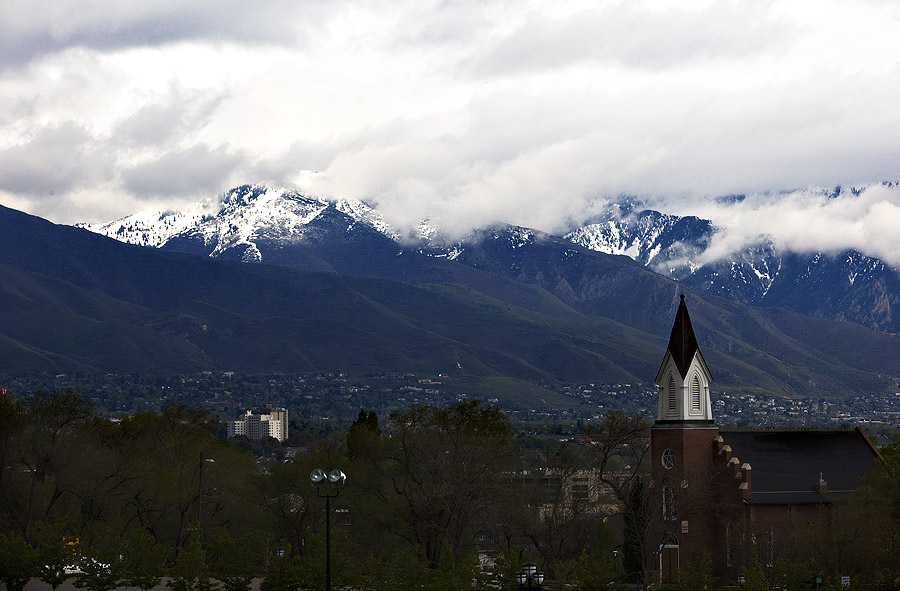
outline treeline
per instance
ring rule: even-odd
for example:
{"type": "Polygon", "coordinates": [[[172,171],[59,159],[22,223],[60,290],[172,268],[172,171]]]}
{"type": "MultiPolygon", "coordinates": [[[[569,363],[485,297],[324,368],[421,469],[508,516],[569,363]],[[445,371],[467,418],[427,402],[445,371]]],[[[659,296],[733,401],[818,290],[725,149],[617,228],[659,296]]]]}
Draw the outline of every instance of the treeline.
{"type": "MultiPolygon", "coordinates": [[[[608,590],[610,582],[652,581],[647,566],[658,541],[647,538],[659,517],[648,501],[649,424],[639,416],[610,412],[599,426],[584,429],[580,443],[517,434],[501,410],[464,400],[443,408],[414,406],[383,419],[363,411],[347,432],[285,462],[261,461],[231,441],[216,436],[217,422],[204,411],[176,405],[113,422],[96,415],[82,397],[68,390],[0,402],[0,579],[10,591],[18,591],[32,577],[55,587],[72,576],[80,587],[98,591],[124,586],[148,590],[166,577],[169,588],[199,591],[219,586],[225,591],[248,590],[252,578],[263,578],[262,591],[325,588],[325,503],[309,479],[312,469],[341,469],[349,480],[332,501],[332,585],[365,591],[463,589],[475,586],[515,589],[514,574],[526,560],[536,562],[552,585],[584,591],[608,590]],[[488,550],[495,561],[490,575],[480,573],[478,550],[488,550]]],[[[834,582],[844,573],[855,581],[896,583],[900,570],[900,451],[897,444],[882,449],[887,462],[874,470],[852,500],[839,504],[810,523],[762,524],[759,532],[744,532],[745,545],[734,549],[736,560],[743,560],[748,587],[790,584],[791,589],[815,588],[815,578],[834,582]]],[[[710,585],[708,563],[684,569],[682,588],[710,585]]]]}
{"type": "MultiPolygon", "coordinates": [[[[36,577],[55,586],[74,575],[80,586],[99,591],[119,585],[148,589],[167,576],[170,588],[203,589],[212,578],[230,590],[245,589],[253,577],[264,577],[263,591],[324,587],[325,500],[319,497],[308,476],[314,468],[342,469],[349,482],[332,501],[333,585],[360,589],[405,588],[466,588],[479,577],[478,549],[491,548],[499,558],[496,571],[508,585],[523,562],[534,559],[549,575],[576,580],[576,570],[601,565],[613,576],[613,549],[619,542],[603,521],[612,506],[607,498],[603,512],[595,494],[572,498],[566,481],[596,461],[579,454],[584,447],[561,444],[521,453],[508,418],[496,408],[465,400],[443,408],[413,406],[382,421],[372,412],[362,412],[347,433],[285,462],[262,462],[229,440],[216,437],[216,421],[205,412],[179,405],[114,421],[97,416],[79,394],[70,392],[39,392],[20,400],[0,400],[0,580],[12,591],[36,577]],[[553,478],[531,486],[524,485],[524,466],[553,465],[553,478]]],[[[641,418],[616,415],[626,439],[611,444],[606,463],[611,474],[629,462],[640,465],[642,450],[630,460],[629,436],[642,448],[647,426],[641,418]]],[[[617,476],[615,487],[628,486],[617,476]]]]}

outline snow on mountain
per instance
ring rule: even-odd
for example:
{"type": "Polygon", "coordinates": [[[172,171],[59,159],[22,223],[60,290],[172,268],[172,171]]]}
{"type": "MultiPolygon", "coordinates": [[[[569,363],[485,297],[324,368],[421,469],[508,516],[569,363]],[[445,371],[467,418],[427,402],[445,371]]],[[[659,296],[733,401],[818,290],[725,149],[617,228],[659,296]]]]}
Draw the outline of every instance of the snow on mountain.
{"type": "Polygon", "coordinates": [[[225,193],[213,203],[206,202],[198,204],[189,211],[151,211],[138,213],[115,221],[99,224],[78,224],[83,228],[124,242],[153,247],[163,247],[172,237],[189,235],[213,247],[209,255],[215,257],[227,249],[242,245],[247,247],[243,258],[248,261],[258,261],[261,256],[255,242],[261,239],[279,240],[289,243],[303,242],[311,222],[331,208],[396,240],[399,235],[387,225],[379,212],[364,202],[347,200],[330,201],[308,197],[294,191],[258,185],[242,185],[225,193]]]}
{"type": "Polygon", "coordinates": [[[78,227],[128,243],[152,247],[160,247],[172,236],[190,229],[201,223],[204,219],[216,214],[218,210],[207,203],[202,203],[197,205],[194,211],[163,211],[159,210],[142,212],[105,223],[89,224],[77,224],[78,227]]]}
{"type": "Polygon", "coordinates": [[[671,277],[693,287],[745,303],[758,305],[768,292],[780,269],[780,258],[774,243],[762,237],[759,243],[717,261],[703,262],[703,255],[714,235],[718,230],[710,221],[691,216],[681,217],[647,209],[636,211],[630,209],[612,208],[602,219],[568,233],[565,238],[588,249],[611,254],[625,255],[661,274],[671,277]]]}
{"type": "Polygon", "coordinates": [[[772,241],[762,240],[759,244],[748,247],[742,251],[736,252],[721,260],[694,267],[689,272],[677,277],[686,284],[729,299],[749,304],[761,304],[775,281],[781,276],[782,266],[782,258],[772,241]]]}
{"type": "Polygon", "coordinates": [[[566,239],[586,248],[608,254],[625,255],[660,272],[677,275],[680,268],[696,268],[696,260],[706,247],[715,229],[709,221],[690,216],[680,217],[646,209],[638,212],[625,211],[615,208],[598,221],[579,228],[565,235],[566,239]],[[673,262],[677,262],[676,267],[669,267],[673,262]]]}
{"type": "Polygon", "coordinates": [[[330,206],[327,202],[260,186],[243,186],[233,189],[225,194],[220,212],[214,217],[204,220],[186,233],[202,240],[204,244],[213,247],[208,256],[216,257],[227,249],[246,245],[243,257],[246,262],[258,262],[262,258],[255,242],[262,238],[275,238],[289,243],[302,241],[308,224],[330,206]]]}
{"type": "Polygon", "coordinates": [[[381,213],[363,201],[341,200],[335,201],[335,206],[338,210],[346,214],[360,222],[369,226],[388,237],[396,241],[400,241],[400,234],[386,224],[381,213]]]}
{"type": "Polygon", "coordinates": [[[430,218],[426,218],[407,233],[407,242],[412,244],[420,254],[436,258],[446,258],[453,261],[458,258],[465,248],[463,242],[451,240],[430,218]]]}

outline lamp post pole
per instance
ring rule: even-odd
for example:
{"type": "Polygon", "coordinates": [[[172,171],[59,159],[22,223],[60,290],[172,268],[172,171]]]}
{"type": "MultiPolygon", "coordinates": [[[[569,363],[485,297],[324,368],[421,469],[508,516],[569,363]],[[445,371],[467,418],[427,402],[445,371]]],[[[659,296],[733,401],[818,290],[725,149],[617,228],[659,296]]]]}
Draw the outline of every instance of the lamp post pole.
{"type": "Polygon", "coordinates": [[[200,539],[202,531],[202,506],[203,492],[202,483],[203,467],[204,463],[214,463],[214,460],[210,458],[204,458],[202,453],[199,464],[198,493],[198,539],[200,539]]]}
{"type": "Polygon", "coordinates": [[[310,473],[310,478],[317,491],[318,497],[326,499],[326,591],[331,591],[331,528],[330,524],[331,518],[330,499],[339,496],[340,488],[346,483],[346,476],[340,469],[333,469],[326,475],[323,469],[316,468],[310,473]],[[323,485],[329,484],[327,488],[323,485]]]}

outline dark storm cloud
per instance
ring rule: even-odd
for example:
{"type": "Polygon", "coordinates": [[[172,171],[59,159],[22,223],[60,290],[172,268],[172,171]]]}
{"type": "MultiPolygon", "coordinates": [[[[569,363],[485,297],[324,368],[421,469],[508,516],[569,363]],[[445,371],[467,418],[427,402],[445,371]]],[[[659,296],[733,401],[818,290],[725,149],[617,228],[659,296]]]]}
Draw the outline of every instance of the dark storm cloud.
{"type": "Polygon", "coordinates": [[[224,146],[212,148],[204,144],[197,144],[187,149],[170,151],[158,158],[135,165],[122,171],[122,177],[124,188],[140,198],[190,194],[198,195],[215,194],[231,186],[233,172],[246,162],[246,156],[243,152],[224,146]]]}
{"type": "Polygon", "coordinates": [[[190,2],[163,0],[149,2],[142,0],[55,0],[51,2],[36,2],[32,0],[7,0],[0,11],[0,70],[25,64],[35,59],[73,47],[107,51],[140,46],[156,46],[185,41],[233,42],[252,45],[294,45],[305,40],[341,2],[277,0],[260,0],[249,3],[239,0],[197,0],[190,2]]]}

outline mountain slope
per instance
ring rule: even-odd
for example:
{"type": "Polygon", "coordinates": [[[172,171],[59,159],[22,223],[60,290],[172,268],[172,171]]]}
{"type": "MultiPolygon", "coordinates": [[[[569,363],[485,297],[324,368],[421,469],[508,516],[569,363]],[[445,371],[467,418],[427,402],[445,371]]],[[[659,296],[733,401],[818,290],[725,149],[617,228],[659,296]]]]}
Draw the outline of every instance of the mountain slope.
{"type": "MultiPolygon", "coordinates": [[[[314,259],[351,274],[320,273],[282,266],[238,263],[127,245],[75,228],[59,226],[7,209],[0,209],[0,263],[129,304],[129,321],[138,329],[177,339],[212,367],[257,371],[298,371],[313,370],[442,372],[460,365],[466,374],[487,380],[505,376],[533,383],[651,380],[662,354],[680,291],[687,291],[693,320],[719,388],[840,398],[888,387],[899,346],[897,338],[843,323],[817,321],[786,311],[755,309],[687,289],[624,256],[607,255],[576,246],[566,240],[521,228],[499,226],[465,243],[453,260],[425,256],[413,250],[355,250],[333,236],[294,248],[308,249],[308,257],[283,262],[300,266],[314,259]],[[859,341],[873,355],[861,355],[832,343],[859,341]],[[829,342],[820,342],[811,335],[827,331],[829,342]]],[[[8,335],[2,334],[25,347],[38,345],[8,335]]],[[[338,237],[347,228],[340,223],[332,228],[338,237]]]]}
{"type": "Polygon", "coordinates": [[[160,370],[184,372],[198,371],[212,362],[205,354],[189,343],[172,335],[150,329],[145,325],[154,315],[149,310],[93,292],[85,291],[63,281],[13,268],[6,264],[0,264],[0,324],[3,328],[3,365],[23,371],[83,371],[98,367],[110,371],[160,370]]]}
{"type": "MultiPolygon", "coordinates": [[[[238,264],[126,245],[74,228],[55,225],[2,207],[0,211],[0,255],[9,272],[1,284],[8,293],[0,345],[11,351],[47,350],[46,362],[31,365],[35,369],[180,371],[205,368],[250,371],[412,371],[430,375],[460,366],[462,374],[486,379],[503,376],[530,382],[579,381],[601,374],[611,379],[637,379],[622,364],[637,368],[650,360],[640,357],[662,345],[651,335],[628,335],[600,340],[590,322],[575,322],[579,314],[556,303],[557,317],[517,308],[467,289],[450,286],[419,287],[387,280],[351,278],[264,265],[238,264]],[[115,348],[123,345],[94,328],[95,318],[109,318],[115,336],[137,335],[137,339],[193,363],[164,365],[149,354],[135,364],[115,359],[115,348]],[[48,306],[34,306],[31,299],[19,297],[31,281],[69,296],[47,297],[48,306]],[[63,301],[96,302],[94,315],[84,313],[88,304],[70,305],[63,301]],[[49,309],[56,317],[52,323],[41,320],[49,309]],[[566,354],[554,361],[547,347],[566,354]]],[[[548,393],[549,404],[571,404],[548,393]]],[[[15,371],[4,359],[0,359],[4,371],[15,371]]]]}

